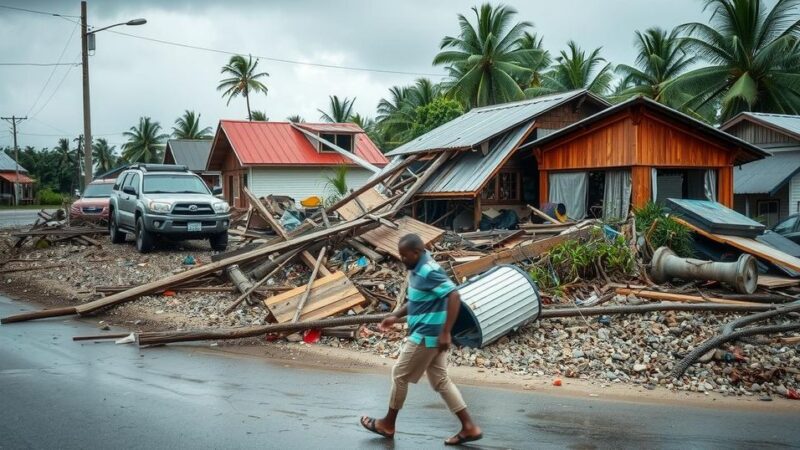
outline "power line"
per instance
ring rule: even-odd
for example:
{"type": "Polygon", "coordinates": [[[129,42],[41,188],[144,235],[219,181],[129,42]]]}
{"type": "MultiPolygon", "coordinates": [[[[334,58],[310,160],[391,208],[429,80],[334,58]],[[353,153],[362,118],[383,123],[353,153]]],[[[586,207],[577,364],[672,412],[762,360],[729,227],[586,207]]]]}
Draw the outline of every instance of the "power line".
{"type": "MultiPolygon", "coordinates": [[[[26,115],[31,113],[32,111],[38,103],[51,80],[58,68],[58,66],[54,66],[41,90],[40,91],[35,100],[29,109],[26,115]]],[[[71,33],[63,49],[59,56],[57,64],[60,64],[67,49],[73,38],[78,27],[77,23],[71,33]]]]}
{"type": "Polygon", "coordinates": [[[78,64],[74,64],[69,67],[67,71],[65,71],[64,75],[44,104],[33,114],[32,118],[34,118],[44,110],[58,91],[75,65],[78,64]]]}
{"type": "Polygon", "coordinates": [[[68,17],[75,18],[79,18],[79,16],[62,14],[51,12],[33,10],[5,5],[0,5],[0,9],[1,8],[23,12],[27,12],[30,13],[64,18],[68,17]]]}
{"type": "Polygon", "coordinates": [[[244,52],[236,52],[205,47],[153,38],[112,30],[108,30],[108,32],[124,36],[158,43],[162,44],[203,51],[220,54],[244,56],[251,56],[258,59],[281,63],[307,66],[328,68],[344,70],[369,72],[393,74],[421,76],[443,76],[443,74],[401,71],[397,70],[380,69],[329,64],[308,62],[279,58],[251,54],[244,52]]]}
{"type": "Polygon", "coordinates": [[[62,66],[71,66],[80,65],[80,62],[72,63],[63,63],[59,62],[53,63],[44,63],[22,62],[0,62],[0,66],[35,66],[39,67],[62,66]]]}

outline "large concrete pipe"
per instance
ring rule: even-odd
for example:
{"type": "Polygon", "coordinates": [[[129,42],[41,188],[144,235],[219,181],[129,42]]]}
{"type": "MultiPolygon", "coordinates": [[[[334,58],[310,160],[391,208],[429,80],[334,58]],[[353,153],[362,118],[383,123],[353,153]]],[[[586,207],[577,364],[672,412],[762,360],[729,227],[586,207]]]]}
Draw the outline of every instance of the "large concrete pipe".
{"type": "Polygon", "coordinates": [[[653,280],[658,283],[663,283],[675,278],[686,280],[710,280],[722,282],[734,287],[737,292],[750,295],[756,291],[758,275],[755,258],[748,254],[742,254],[736,262],[717,262],[678,257],[673,251],[666,247],[659,247],[653,255],[650,273],[653,280]]]}

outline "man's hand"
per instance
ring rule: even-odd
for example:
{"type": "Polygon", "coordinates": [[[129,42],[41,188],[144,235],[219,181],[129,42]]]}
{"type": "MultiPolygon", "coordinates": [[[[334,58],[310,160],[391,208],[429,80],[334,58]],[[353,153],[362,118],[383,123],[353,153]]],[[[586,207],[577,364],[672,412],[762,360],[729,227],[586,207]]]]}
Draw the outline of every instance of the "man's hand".
{"type": "Polygon", "coordinates": [[[451,345],[451,334],[447,332],[442,332],[438,337],[438,348],[440,352],[444,352],[448,351],[451,345]]]}
{"type": "Polygon", "coordinates": [[[389,315],[381,321],[378,327],[381,331],[385,332],[390,331],[397,322],[399,318],[393,314],[389,315]]]}

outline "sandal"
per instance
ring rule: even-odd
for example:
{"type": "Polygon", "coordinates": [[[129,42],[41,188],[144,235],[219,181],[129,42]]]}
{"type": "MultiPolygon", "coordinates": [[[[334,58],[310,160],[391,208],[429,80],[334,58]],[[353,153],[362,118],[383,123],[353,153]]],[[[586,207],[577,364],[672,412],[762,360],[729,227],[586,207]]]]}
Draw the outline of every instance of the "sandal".
{"type": "Polygon", "coordinates": [[[444,442],[445,445],[454,446],[461,445],[465,443],[476,441],[482,439],[483,435],[480,433],[474,436],[464,436],[459,433],[444,442]],[[450,441],[455,438],[455,441],[450,441]]]}
{"type": "Polygon", "coordinates": [[[366,416],[362,416],[360,422],[362,426],[366,429],[383,437],[389,439],[393,439],[395,433],[388,433],[377,429],[376,424],[376,419],[366,416]]]}

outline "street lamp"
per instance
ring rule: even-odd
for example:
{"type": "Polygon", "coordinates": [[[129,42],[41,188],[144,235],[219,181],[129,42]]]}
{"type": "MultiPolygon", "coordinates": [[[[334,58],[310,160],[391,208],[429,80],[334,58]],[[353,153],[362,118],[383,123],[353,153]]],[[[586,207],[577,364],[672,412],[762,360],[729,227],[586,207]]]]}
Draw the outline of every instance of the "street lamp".
{"type": "Polygon", "coordinates": [[[89,73],[88,58],[89,45],[88,40],[99,32],[113,27],[125,25],[130,26],[144,25],[147,21],[144,18],[140,18],[107,26],[89,32],[87,21],[87,5],[86,1],[81,1],[82,57],[83,99],[84,135],[84,166],[85,170],[84,179],[84,187],[92,181],[93,175],[91,122],[90,105],[89,73]]]}

